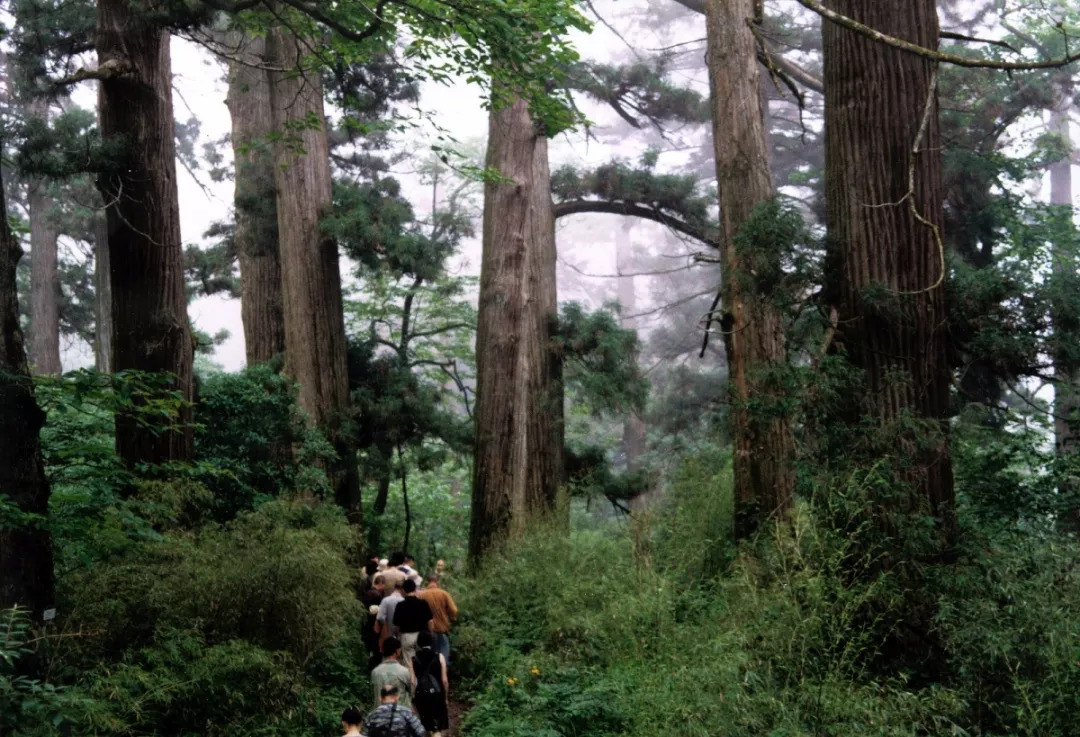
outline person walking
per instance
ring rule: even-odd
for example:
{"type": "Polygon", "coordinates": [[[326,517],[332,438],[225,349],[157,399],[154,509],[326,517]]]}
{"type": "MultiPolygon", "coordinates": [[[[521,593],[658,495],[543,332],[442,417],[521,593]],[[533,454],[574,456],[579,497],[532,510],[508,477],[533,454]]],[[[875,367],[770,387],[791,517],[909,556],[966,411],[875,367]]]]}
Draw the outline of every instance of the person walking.
{"type": "Polygon", "coordinates": [[[363,720],[363,713],[355,706],[349,706],[343,712],[341,716],[342,729],[344,730],[344,737],[362,737],[361,727],[363,720]]]}
{"type": "Polygon", "coordinates": [[[448,702],[449,683],[446,662],[441,653],[432,648],[433,641],[431,633],[424,631],[419,633],[416,653],[412,661],[414,684],[413,704],[425,729],[430,733],[431,737],[441,737],[440,732],[449,729],[448,702]]]}
{"type": "Polygon", "coordinates": [[[409,554],[405,552],[403,562],[399,569],[409,578],[413,579],[419,587],[423,585],[423,579],[415,568],[415,559],[409,554]]]}
{"type": "Polygon", "coordinates": [[[411,694],[412,682],[411,670],[400,662],[401,652],[401,642],[395,637],[388,637],[382,645],[383,662],[372,671],[371,676],[375,703],[380,703],[382,690],[389,686],[394,686],[398,690],[394,701],[407,708],[411,708],[412,704],[411,694]]]}
{"type": "Polygon", "coordinates": [[[432,613],[432,622],[431,629],[434,641],[433,648],[442,655],[447,665],[450,661],[450,632],[452,623],[456,621],[458,614],[458,609],[451,595],[440,586],[440,576],[436,573],[429,573],[426,578],[426,586],[419,594],[420,598],[427,602],[432,613]]]}
{"type": "Polygon", "coordinates": [[[382,574],[375,574],[372,585],[364,595],[362,601],[365,609],[362,633],[362,639],[369,655],[368,662],[368,672],[378,665],[381,659],[380,640],[379,633],[376,628],[378,615],[381,603],[384,597],[383,591],[385,586],[382,574]]]}
{"type": "Polygon", "coordinates": [[[403,600],[403,589],[404,577],[392,579],[384,571],[383,578],[384,592],[389,592],[380,602],[375,625],[379,638],[380,648],[389,637],[397,635],[394,621],[398,604],[403,600]]]}
{"type": "Polygon", "coordinates": [[[398,551],[394,551],[390,556],[388,560],[388,566],[383,572],[385,578],[389,589],[397,586],[398,582],[402,582],[407,578],[407,574],[402,569],[405,563],[406,557],[405,553],[398,551]]]}
{"type": "Polygon", "coordinates": [[[403,585],[403,599],[397,605],[394,612],[393,623],[397,627],[402,644],[402,651],[406,662],[410,662],[415,653],[417,638],[421,631],[430,631],[432,612],[427,602],[417,596],[417,586],[414,580],[407,578],[403,585]]]}
{"type": "Polygon", "coordinates": [[[410,709],[399,702],[400,690],[395,686],[389,685],[383,687],[380,691],[380,705],[366,716],[363,734],[367,737],[427,737],[427,733],[419,719],[410,709]]]}

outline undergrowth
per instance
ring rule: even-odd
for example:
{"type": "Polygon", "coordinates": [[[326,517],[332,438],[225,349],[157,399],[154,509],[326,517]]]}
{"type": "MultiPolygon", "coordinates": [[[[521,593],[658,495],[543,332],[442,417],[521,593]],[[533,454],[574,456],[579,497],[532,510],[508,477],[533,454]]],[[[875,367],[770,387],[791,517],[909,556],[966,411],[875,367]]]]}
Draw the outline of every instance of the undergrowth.
{"type": "Polygon", "coordinates": [[[930,673],[882,666],[881,651],[904,624],[906,574],[880,569],[857,534],[840,535],[822,521],[841,503],[857,504],[880,481],[872,471],[847,479],[832,490],[833,509],[800,503],[789,524],[738,550],[714,531],[730,528],[730,484],[716,477],[716,465],[691,463],[680,474],[669,515],[658,509],[647,533],[617,522],[605,528],[577,529],[568,539],[556,531],[538,531],[509,545],[493,558],[460,598],[467,617],[455,640],[458,667],[474,704],[465,724],[468,737],[544,736],[585,737],[677,735],[747,737],[969,735],[1066,736],[1080,734],[1079,588],[1075,572],[1080,555],[1075,546],[1030,533],[1011,534],[965,524],[958,562],[921,569],[922,601],[934,602],[933,633],[945,654],[930,673]]]}

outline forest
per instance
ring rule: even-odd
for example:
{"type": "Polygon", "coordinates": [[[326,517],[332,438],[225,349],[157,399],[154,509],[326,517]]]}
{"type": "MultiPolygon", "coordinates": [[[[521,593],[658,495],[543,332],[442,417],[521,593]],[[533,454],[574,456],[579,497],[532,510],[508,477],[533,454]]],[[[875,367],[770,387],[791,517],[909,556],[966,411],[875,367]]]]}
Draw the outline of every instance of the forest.
{"type": "Polygon", "coordinates": [[[450,737],[1075,737],[1080,734],[1080,221],[1073,181],[1080,173],[1080,4],[1062,0],[0,0],[0,471],[0,737],[337,735],[345,707],[372,708],[365,563],[407,550],[421,573],[438,569],[461,614],[450,631],[450,737]]]}

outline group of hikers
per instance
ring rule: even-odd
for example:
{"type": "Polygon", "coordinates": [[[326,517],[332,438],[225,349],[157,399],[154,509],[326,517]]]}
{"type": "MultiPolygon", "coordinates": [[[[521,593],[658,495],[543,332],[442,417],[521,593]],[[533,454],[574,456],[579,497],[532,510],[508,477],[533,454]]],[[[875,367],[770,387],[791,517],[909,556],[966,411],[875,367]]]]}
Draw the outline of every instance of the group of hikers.
{"type": "Polygon", "coordinates": [[[375,555],[369,556],[357,593],[367,610],[363,634],[376,707],[366,715],[356,706],[349,706],[341,716],[345,737],[438,737],[449,728],[449,695],[450,629],[459,612],[451,595],[439,585],[444,572],[444,561],[438,561],[433,572],[422,578],[414,567],[414,560],[406,553],[398,551],[381,560],[375,555]]]}

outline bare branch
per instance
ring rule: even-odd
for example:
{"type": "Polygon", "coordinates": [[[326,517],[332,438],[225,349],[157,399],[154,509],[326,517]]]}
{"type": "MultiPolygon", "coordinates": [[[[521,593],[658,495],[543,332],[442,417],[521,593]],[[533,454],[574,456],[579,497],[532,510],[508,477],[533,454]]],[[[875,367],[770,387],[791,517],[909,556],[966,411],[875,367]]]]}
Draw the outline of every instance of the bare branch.
{"type": "Polygon", "coordinates": [[[885,34],[848,17],[831,10],[816,0],[797,0],[800,4],[828,21],[878,42],[940,63],[947,63],[962,67],[1004,70],[1031,70],[1059,68],[1080,60],[1080,51],[1057,59],[1030,62],[1009,62],[984,59],[977,59],[926,48],[914,43],[885,34]]]}

